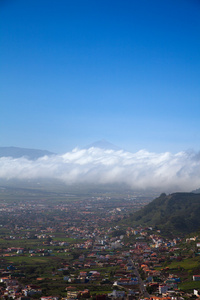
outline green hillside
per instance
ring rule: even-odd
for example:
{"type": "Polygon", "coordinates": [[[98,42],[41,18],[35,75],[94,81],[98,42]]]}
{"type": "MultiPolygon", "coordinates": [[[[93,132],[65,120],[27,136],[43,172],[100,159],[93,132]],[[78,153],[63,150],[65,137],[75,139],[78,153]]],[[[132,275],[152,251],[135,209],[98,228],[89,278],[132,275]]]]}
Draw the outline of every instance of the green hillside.
{"type": "Polygon", "coordinates": [[[162,194],[142,209],[130,217],[132,225],[156,226],[166,232],[183,233],[189,233],[194,232],[200,229],[200,194],[188,193],[175,193],[170,195],[162,194]]]}

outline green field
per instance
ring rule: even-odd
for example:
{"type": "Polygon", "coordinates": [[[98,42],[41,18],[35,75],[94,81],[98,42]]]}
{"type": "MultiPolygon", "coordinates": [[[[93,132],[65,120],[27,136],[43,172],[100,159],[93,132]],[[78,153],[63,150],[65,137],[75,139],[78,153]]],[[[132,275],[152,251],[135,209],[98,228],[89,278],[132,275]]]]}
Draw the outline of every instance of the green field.
{"type": "Polygon", "coordinates": [[[180,289],[184,291],[186,291],[196,289],[200,289],[200,281],[190,281],[186,282],[179,284],[178,288],[179,286],[179,290],[180,289]]]}
{"type": "Polygon", "coordinates": [[[186,270],[192,270],[196,268],[200,267],[200,257],[194,257],[196,258],[191,258],[185,259],[181,261],[177,262],[177,261],[172,263],[166,266],[169,267],[169,269],[175,269],[182,268],[186,270]]]}
{"type": "Polygon", "coordinates": [[[16,257],[12,257],[6,258],[7,262],[11,263],[15,265],[16,264],[22,264],[24,263],[29,265],[33,265],[45,263],[49,263],[50,257],[42,257],[36,256],[38,257],[22,256],[14,256],[16,257]]]}

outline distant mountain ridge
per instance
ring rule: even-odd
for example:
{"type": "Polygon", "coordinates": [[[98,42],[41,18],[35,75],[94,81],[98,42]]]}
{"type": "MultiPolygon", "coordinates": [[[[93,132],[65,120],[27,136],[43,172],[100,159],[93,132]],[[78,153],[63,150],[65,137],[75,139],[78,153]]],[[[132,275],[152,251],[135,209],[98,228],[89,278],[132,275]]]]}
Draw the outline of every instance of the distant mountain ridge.
{"type": "Polygon", "coordinates": [[[32,149],[16,147],[0,147],[0,157],[11,157],[16,158],[25,157],[30,160],[34,160],[44,156],[47,155],[53,155],[55,154],[51,152],[46,150],[32,149]]]}
{"type": "Polygon", "coordinates": [[[156,226],[163,231],[167,232],[184,233],[189,233],[194,232],[200,230],[200,194],[190,193],[175,193],[168,195],[162,194],[157,198],[147,205],[142,209],[131,216],[129,222],[134,225],[152,226],[156,226]]]}
{"type": "MultiPolygon", "coordinates": [[[[30,160],[34,160],[47,155],[48,156],[55,155],[56,153],[51,152],[47,150],[36,149],[24,148],[11,146],[9,147],[0,147],[0,157],[8,157],[17,158],[24,157],[30,160]]],[[[123,149],[109,142],[104,139],[102,139],[84,147],[82,148],[84,149],[88,149],[94,147],[94,148],[98,148],[106,150],[114,150],[116,151],[121,150],[123,149]]]]}

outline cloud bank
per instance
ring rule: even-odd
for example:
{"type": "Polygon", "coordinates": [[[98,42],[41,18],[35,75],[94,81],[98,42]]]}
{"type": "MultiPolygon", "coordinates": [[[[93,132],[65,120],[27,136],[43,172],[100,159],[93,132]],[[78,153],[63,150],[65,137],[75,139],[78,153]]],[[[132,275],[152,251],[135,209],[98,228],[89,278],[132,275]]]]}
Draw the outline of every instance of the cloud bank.
{"type": "Polygon", "coordinates": [[[66,184],[83,183],[107,184],[116,183],[126,183],[131,187],[137,189],[159,188],[165,190],[190,191],[200,187],[200,154],[191,152],[181,152],[174,154],[168,152],[164,153],[151,153],[145,150],[134,153],[124,151],[106,150],[92,147],[88,149],[75,149],[62,155],[45,156],[33,161],[23,157],[15,159],[10,157],[0,157],[0,178],[9,179],[24,179],[47,178],[53,178],[63,180],[66,184]]]}

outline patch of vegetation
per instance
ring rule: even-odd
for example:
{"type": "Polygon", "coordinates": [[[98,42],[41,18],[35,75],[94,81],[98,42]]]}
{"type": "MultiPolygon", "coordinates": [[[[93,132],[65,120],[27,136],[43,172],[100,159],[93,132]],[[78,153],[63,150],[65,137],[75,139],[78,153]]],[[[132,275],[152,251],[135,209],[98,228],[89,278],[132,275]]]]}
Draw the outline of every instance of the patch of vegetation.
{"type": "Polygon", "coordinates": [[[196,258],[186,259],[185,259],[181,261],[174,261],[170,264],[166,266],[170,268],[168,269],[173,269],[182,268],[188,271],[200,267],[200,260],[197,256],[196,258]]]}
{"type": "Polygon", "coordinates": [[[185,282],[184,282],[180,284],[179,285],[179,289],[183,290],[184,291],[189,291],[195,289],[200,289],[200,281],[187,281],[185,282]]]}
{"type": "Polygon", "coordinates": [[[186,234],[197,231],[200,227],[200,217],[199,219],[200,211],[200,194],[188,193],[175,193],[170,195],[162,194],[157,198],[136,213],[129,217],[133,225],[137,225],[156,226],[164,232],[169,234],[173,231],[173,234],[186,234]]]}

